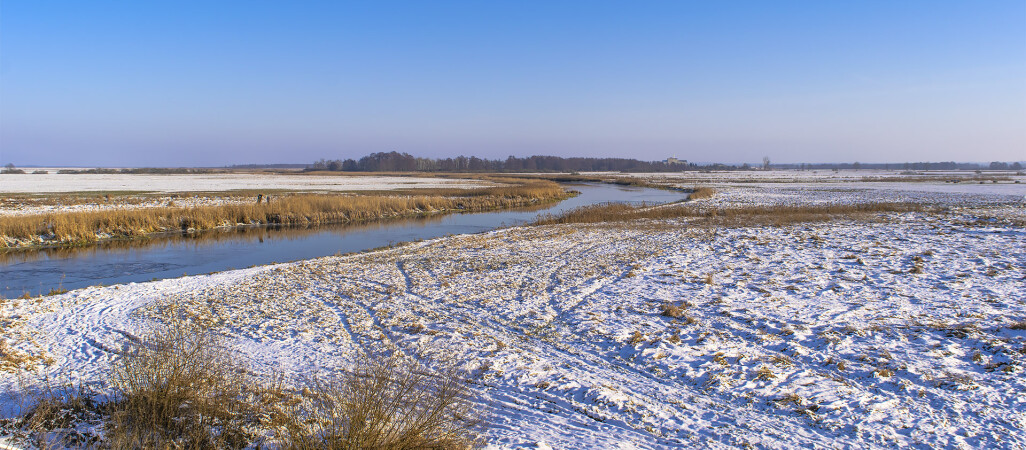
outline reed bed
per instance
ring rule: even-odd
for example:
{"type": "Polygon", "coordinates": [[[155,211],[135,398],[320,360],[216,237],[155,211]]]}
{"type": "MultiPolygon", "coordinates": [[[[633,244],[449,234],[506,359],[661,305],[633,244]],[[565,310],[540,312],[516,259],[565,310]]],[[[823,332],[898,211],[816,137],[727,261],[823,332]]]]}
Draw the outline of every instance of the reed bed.
{"type": "Polygon", "coordinates": [[[439,190],[404,192],[370,195],[302,194],[274,197],[273,201],[186,208],[176,207],[78,212],[5,217],[0,218],[0,248],[37,245],[70,245],[90,243],[109,238],[133,238],[159,232],[180,231],[198,231],[215,228],[254,225],[305,225],[335,223],[356,223],[387,218],[406,217],[444,212],[469,212],[523,206],[563,198],[568,195],[557,183],[536,179],[513,186],[502,186],[473,190],[439,190]]]}
{"type": "Polygon", "coordinates": [[[714,189],[707,187],[695,187],[690,189],[688,199],[690,200],[694,200],[710,198],[714,196],[716,192],[714,189]]]}

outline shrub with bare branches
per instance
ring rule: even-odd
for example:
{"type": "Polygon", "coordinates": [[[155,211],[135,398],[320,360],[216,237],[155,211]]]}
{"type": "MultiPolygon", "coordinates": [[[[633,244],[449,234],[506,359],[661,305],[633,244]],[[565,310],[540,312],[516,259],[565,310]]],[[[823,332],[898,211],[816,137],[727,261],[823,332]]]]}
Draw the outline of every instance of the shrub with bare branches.
{"type": "Polygon", "coordinates": [[[236,448],[246,446],[252,439],[246,429],[252,407],[242,398],[247,385],[246,373],[217,336],[191,322],[171,317],[167,322],[152,327],[140,342],[115,362],[111,373],[114,398],[110,405],[110,417],[105,441],[114,448],[236,448]]]}
{"type": "Polygon", "coordinates": [[[428,448],[467,448],[472,445],[474,432],[478,422],[470,402],[470,392],[464,380],[454,368],[438,371],[427,370],[414,361],[392,357],[378,361],[363,358],[354,369],[336,380],[317,379],[302,400],[285,410],[279,438],[282,448],[311,449],[388,448],[393,449],[428,448]]]}

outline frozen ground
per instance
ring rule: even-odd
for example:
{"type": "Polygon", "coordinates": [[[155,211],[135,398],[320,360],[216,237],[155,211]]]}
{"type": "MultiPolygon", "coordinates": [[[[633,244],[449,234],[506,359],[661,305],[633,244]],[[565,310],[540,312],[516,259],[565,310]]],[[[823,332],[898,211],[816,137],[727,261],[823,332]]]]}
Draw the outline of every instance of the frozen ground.
{"type": "MultiPolygon", "coordinates": [[[[283,370],[295,379],[344,367],[356,351],[390,351],[459,361],[471,379],[487,419],[486,439],[495,447],[739,447],[876,447],[1021,448],[1026,445],[1026,330],[1019,329],[1026,320],[1026,229],[992,217],[1019,218],[1023,208],[998,194],[962,197],[947,193],[909,193],[910,198],[957,207],[945,213],[896,213],[868,221],[720,229],[696,228],[682,222],[519,228],[412,244],[395,249],[147,283],[88,288],[53,297],[6,301],[0,308],[4,340],[33,366],[49,363],[43,372],[106,389],[107,364],[136,334],[158,301],[178,302],[240,349],[255,374],[266,377],[283,370]],[[666,304],[681,308],[676,318],[662,315],[666,304]]],[[[730,187],[705,203],[728,206],[741,197],[746,203],[814,202],[846,193],[830,191],[789,192],[730,187]]],[[[13,414],[36,380],[0,372],[0,398],[4,414],[13,414]]]]}
{"type": "Polygon", "coordinates": [[[681,180],[692,180],[712,182],[724,182],[747,183],[759,182],[806,183],[845,183],[858,181],[873,182],[906,181],[931,183],[958,180],[962,183],[985,181],[989,183],[995,178],[1002,182],[1013,182],[1017,180],[1026,183],[1026,175],[1021,171],[982,171],[978,174],[974,171],[915,171],[870,169],[870,170],[797,170],[776,170],[764,170],[741,171],[699,171],[621,174],[625,176],[640,177],[652,179],[681,180]]]}
{"type": "Polygon", "coordinates": [[[334,192],[379,191],[400,189],[473,188],[491,186],[495,184],[477,180],[433,178],[428,177],[293,175],[260,173],[147,175],[149,174],[57,174],[55,169],[46,174],[0,175],[0,217],[11,216],[86,211],[99,211],[166,207],[170,206],[187,207],[250,203],[255,200],[256,192],[264,191],[272,196],[282,191],[299,192],[334,192]],[[116,193],[109,200],[101,195],[106,192],[116,193]],[[232,191],[247,191],[244,196],[232,191]]]}
{"type": "Polygon", "coordinates": [[[80,197],[70,199],[49,197],[36,198],[10,197],[0,200],[0,217],[92,211],[107,211],[152,208],[218,206],[224,205],[254,203],[255,195],[242,196],[238,195],[225,194],[223,195],[183,195],[136,195],[118,196],[109,201],[102,196],[80,197]]]}
{"type": "Polygon", "coordinates": [[[235,190],[261,190],[336,191],[384,190],[418,188],[444,188],[477,187],[489,184],[473,180],[434,178],[427,177],[290,175],[261,173],[188,174],[153,175],[147,174],[59,174],[53,172],[46,174],[0,175],[0,193],[56,193],[102,191],[163,192],[219,192],[235,190]]]}

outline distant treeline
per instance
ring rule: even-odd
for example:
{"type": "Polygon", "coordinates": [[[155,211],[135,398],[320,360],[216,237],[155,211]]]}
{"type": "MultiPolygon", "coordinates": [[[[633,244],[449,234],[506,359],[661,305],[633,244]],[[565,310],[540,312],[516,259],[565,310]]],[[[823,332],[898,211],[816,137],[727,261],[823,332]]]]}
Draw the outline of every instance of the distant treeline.
{"type": "Polygon", "coordinates": [[[332,160],[322,159],[305,168],[309,171],[380,172],[671,172],[695,170],[737,170],[780,169],[813,170],[850,170],[869,169],[904,170],[1022,170],[1023,166],[1020,162],[963,163],[947,162],[863,163],[769,163],[769,158],[764,158],[762,165],[698,164],[672,158],[662,161],[645,161],[623,158],[609,158],[534,156],[520,158],[511,156],[504,160],[494,160],[463,156],[441,159],[423,158],[393,151],[373,153],[358,159],[332,160]]]}
{"type": "Polygon", "coordinates": [[[603,158],[540,156],[533,156],[522,158],[511,156],[504,160],[493,160],[462,156],[453,158],[437,159],[415,157],[406,153],[382,152],[370,154],[359,159],[333,160],[320,159],[306,170],[319,171],[375,172],[514,172],[575,172],[598,171],[647,172],[667,172],[694,169],[694,165],[684,161],[671,160],[654,162],[620,158],[603,158]]]}
{"type": "Polygon", "coordinates": [[[57,174],[200,174],[217,173],[222,172],[221,170],[201,168],[124,168],[120,169],[102,168],[95,168],[91,169],[64,169],[58,170],[57,174]]]}
{"type": "Polygon", "coordinates": [[[236,164],[228,166],[229,169],[304,169],[309,167],[309,164],[276,163],[278,164],[236,164]]]}

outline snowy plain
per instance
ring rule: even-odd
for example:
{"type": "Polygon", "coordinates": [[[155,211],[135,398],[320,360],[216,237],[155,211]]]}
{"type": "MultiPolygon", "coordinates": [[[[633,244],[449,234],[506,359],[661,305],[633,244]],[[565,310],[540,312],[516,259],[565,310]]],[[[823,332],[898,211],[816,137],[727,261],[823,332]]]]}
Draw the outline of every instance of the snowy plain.
{"type": "Polygon", "coordinates": [[[485,441],[493,448],[664,448],[668,447],[857,448],[1023,448],[1026,444],[1026,330],[1016,328],[1026,320],[1026,232],[1020,191],[951,192],[896,186],[887,189],[809,185],[722,183],[714,197],[693,204],[713,208],[747,205],[913,201],[947,207],[943,212],[886,213],[873,218],[769,227],[705,228],[680,220],[612,224],[523,227],[437,239],[379,251],[145,283],[87,288],[52,297],[2,300],[0,315],[8,348],[38,357],[34,366],[0,372],[0,414],[15,415],[23,403],[18,400],[42,375],[66,376],[104,392],[108,365],[154,315],[154,305],[173,301],[232,342],[258,378],[288,373],[294,380],[347,367],[356,352],[398,352],[415,358],[455,360],[467,374],[486,418],[485,441]],[[671,304],[683,311],[673,317],[662,314],[671,304]]]}
{"type": "Polygon", "coordinates": [[[256,172],[246,173],[184,174],[59,174],[56,169],[47,169],[48,174],[0,174],[0,217],[84,211],[97,211],[168,207],[193,207],[252,203],[257,192],[264,191],[269,194],[282,191],[297,192],[343,192],[449,188],[468,189],[492,186],[496,184],[480,180],[427,177],[340,175],[309,175],[256,172]],[[114,192],[117,198],[113,202],[103,200],[101,194],[114,192]],[[61,196],[70,193],[78,194],[79,198],[61,196]],[[244,195],[239,195],[236,191],[249,191],[244,195]],[[91,198],[88,193],[97,193],[91,198]]]}
{"type": "Polygon", "coordinates": [[[177,174],[162,175],[144,174],[61,174],[55,173],[43,174],[0,175],[0,193],[57,193],[95,191],[171,192],[215,192],[239,190],[281,189],[307,191],[339,191],[384,190],[415,188],[433,188],[476,187],[490,184],[469,180],[422,177],[329,175],[321,176],[257,173],[177,174]]]}

